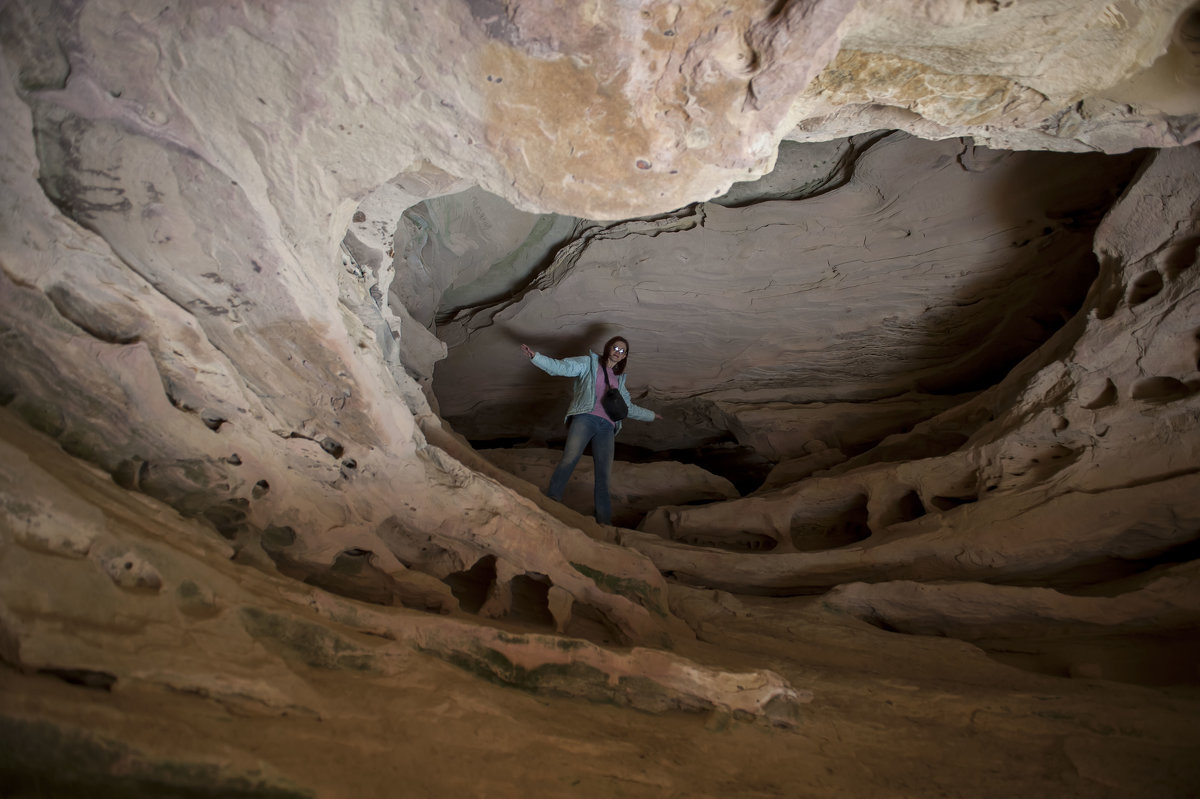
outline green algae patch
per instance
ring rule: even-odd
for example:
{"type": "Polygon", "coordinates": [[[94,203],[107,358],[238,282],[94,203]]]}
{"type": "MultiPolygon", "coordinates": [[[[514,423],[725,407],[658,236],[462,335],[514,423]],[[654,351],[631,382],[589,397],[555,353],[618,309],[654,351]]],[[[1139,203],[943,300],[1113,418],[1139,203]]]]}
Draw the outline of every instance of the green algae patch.
{"type": "Polygon", "coordinates": [[[607,675],[595,667],[578,663],[546,663],[530,669],[514,663],[501,651],[482,645],[475,645],[465,649],[451,649],[447,650],[423,648],[419,651],[434,655],[466,671],[493,683],[515,688],[532,693],[555,693],[578,696],[585,686],[605,683],[607,675]]]}
{"type": "Polygon", "coordinates": [[[668,615],[659,589],[650,585],[644,581],[610,575],[580,563],[571,562],[571,566],[590,579],[600,588],[606,592],[623,596],[633,601],[664,618],[668,615]]]}
{"type": "Polygon", "coordinates": [[[586,642],[578,639],[566,638],[555,638],[554,643],[556,648],[566,652],[578,650],[590,645],[586,642]]]}
{"type": "Polygon", "coordinates": [[[45,721],[0,717],[0,794],[15,797],[88,797],[92,799],[311,799],[315,794],[258,773],[229,773],[216,764],[157,758],[127,745],[98,735],[45,721]]]}
{"type": "Polygon", "coordinates": [[[238,611],[244,627],[253,637],[278,654],[295,658],[309,666],[322,669],[367,672],[377,672],[374,655],[321,625],[251,607],[243,607],[238,611]]]}
{"type": "Polygon", "coordinates": [[[705,698],[684,693],[663,685],[650,678],[634,675],[616,677],[595,666],[580,662],[546,663],[530,668],[516,664],[502,652],[480,643],[461,648],[420,647],[420,651],[437,657],[471,674],[495,684],[518,689],[532,694],[560,696],[654,713],[674,711],[704,712],[714,710],[714,705],[705,698]]]}
{"type": "Polygon", "coordinates": [[[545,663],[529,669],[514,663],[503,652],[480,644],[468,648],[445,650],[422,648],[423,652],[434,655],[459,668],[494,684],[515,688],[532,694],[561,696],[579,698],[598,703],[658,711],[680,706],[663,695],[663,688],[649,681],[632,686],[625,677],[613,683],[608,674],[597,667],[578,662],[558,663],[545,663]],[[652,697],[655,688],[658,695],[652,697]]]}

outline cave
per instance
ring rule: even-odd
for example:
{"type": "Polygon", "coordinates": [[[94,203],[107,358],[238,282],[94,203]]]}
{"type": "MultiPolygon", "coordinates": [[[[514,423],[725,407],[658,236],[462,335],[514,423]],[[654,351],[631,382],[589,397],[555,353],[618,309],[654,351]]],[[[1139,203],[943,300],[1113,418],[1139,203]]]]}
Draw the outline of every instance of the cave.
{"type": "Polygon", "coordinates": [[[1195,796],[1200,769],[1200,9],[1183,3],[985,2],[561,3],[536,0],[149,3],[126,0],[14,0],[0,5],[0,201],[0,796],[24,797],[1195,796]],[[564,445],[571,383],[533,368],[520,345],[557,360],[586,354],[617,334],[627,340],[629,394],[655,421],[626,420],[615,439],[611,525],[594,520],[590,452],[557,502],[544,493],[564,445]]]}

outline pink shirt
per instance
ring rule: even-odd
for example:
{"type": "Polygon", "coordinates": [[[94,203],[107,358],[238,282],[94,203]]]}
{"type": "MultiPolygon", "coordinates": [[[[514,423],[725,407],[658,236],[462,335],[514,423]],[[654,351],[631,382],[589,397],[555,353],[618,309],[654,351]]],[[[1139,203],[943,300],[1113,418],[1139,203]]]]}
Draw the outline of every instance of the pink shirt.
{"type": "Polygon", "coordinates": [[[595,398],[593,407],[590,413],[600,417],[612,423],[614,422],[605,411],[601,403],[601,398],[608,388],[616,388],[618,385],[619,377],[613,373],[611,368],[602,366],[598,366],[595,383],[595,398]],[[604,372],[607,372],[609,380],[609,385],[605,384],[604,372]]]}

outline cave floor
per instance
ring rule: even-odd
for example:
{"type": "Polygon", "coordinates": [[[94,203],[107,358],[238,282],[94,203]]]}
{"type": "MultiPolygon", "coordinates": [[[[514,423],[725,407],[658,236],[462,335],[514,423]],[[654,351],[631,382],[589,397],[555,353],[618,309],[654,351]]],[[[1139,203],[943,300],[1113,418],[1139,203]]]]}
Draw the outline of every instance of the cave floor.
{"type": "Polygon", "coordinates": [[[445,663],[415,653],[400,675],[378,678],[289,664],[321,704],[280,713],[178,692],[134,679],[110,693],[67,683],[52,677],[0,671],[0,697],[11,757],[25,758],[19,769],[5,763],[11,797],[105,795],[385,796],[824,797],[834,796],[1061,797],[1191,797],[1200,781],[1200,694],[1193,688],[1158,688],[1044,676],[1004,666],[963,642],[903,636],[825,617],[807,600],[797,610],[766,602],[726,625],[705,625],[704,638],[680,648],[687,657],[732,669],[768,667],[815,694],[795,729],[777,728],[716,713],[671,712],[658,715],[561,697],[537,696],[483,682],[445,663]],[[96,775],[96,741],[115,758],[108,774],[96,775]],[[215,793],[171,792],[168,787],[206,782],[215,793]],[[63,731],[104,731],[74,741],[63,731]],[[18,735],[28,750],[10,746],[18,735]],[[54,721],[57,733],[37,724],[54,721]]]}
{"type": "MultiPolygon", "coordinates": [[[[385,674],[316,667],[203,630],[223,614],[183,632],[192,652],[157,652],[155,644],[180,640],[154,624],[114,619],[110,629],[74,627],[69,619],[28,604],[19,619],[0,616],[0,651],[7,663],[32,662],[42,651],[61,660],[116,645],[131,664],[110,689],[74,684],[55,676],[0,665],[0,797],[274,796],[359,797],[1024,797],[1190,797],[1200,783],[1200,692],[1196,685],[1152,686],[1042,674],[1005,665],[965,642],[887,632],[823,607],[819,597],[731,598],[681,588],[671,593],[702,609],[688,616],[698,638],[678,637],[676,652],[701,664],[733,671],[769,668],[812,695],[794,727],[779,727],[718,712],[654,714],[570,697],[538,695],[491,683],[410,647],[395,647],[394,668],[385,674]],[[180,669],[207,676],[189,682],[175,677],[180,669]]],[[[116,486],[106,475],[9,428],[1,437],[104,513],[108,531],[145,543],[170,565],[170,550],[226,590],[228,605],[278,601],[279,579],[221,557],[195,561],[213,530],[116,486]]],[[[88,564],[14,546],[0,569],[6,579],[36,587],[37,576],[19,564],[54,560],[52,574],[69,574],[63,564],[88,564]]],[[[77,604],[96,601],[84,586],[63,584],[35,602],[78,595],[77,604]]],[[[379,644],[379,639],[347,629],[339,635],[366,650],[379,644]]],[[[395,614],[429,615],[394,607],[395,614]]],[[[139,608],[132,594],[122,607],[139,608]]]]}

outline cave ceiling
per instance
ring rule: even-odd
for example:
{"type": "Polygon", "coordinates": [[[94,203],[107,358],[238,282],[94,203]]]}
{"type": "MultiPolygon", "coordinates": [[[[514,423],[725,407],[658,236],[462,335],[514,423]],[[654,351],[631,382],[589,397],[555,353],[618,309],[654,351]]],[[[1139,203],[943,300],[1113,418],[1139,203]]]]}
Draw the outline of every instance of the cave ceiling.
{"type": "MultiPolygon", "coordinates": [[[[519,243],[489,240],[477,232],[504,229],[472,192],[422,204],[458,224],[440,231],[426,228],[422,248],[406,255],[426,267],[413,274],[453,275],[487,252],[495,263],[510,263],[528,251],[534,270],[521,270],[499,300],[464,308],[460,299],[444,310],[435,330],[450,350],[436,370],[433,388],[441,415],[472,440],[562,437],[562,399],[554,381],[522,366],[514,344],[523,341],[556,358],[584,351],[619,333],[629,338],[639,396],[668,417],[662,424],[626,426],[622,440],[652,450],[694,449],[708,441],[736,441],[774,462],[796,456],[815,446],[860,451],[1002,378],[1008,369],[1042,344],[1078,310],[1098,271],[1091,245],[1096,225],[1144,158],[1140,152],[1118,156],[999,152],[975,148],[956,139],[934,143],[896,134],[838,141],[838,149],[815,154],[828,172],[793,188],[790,199],[752,199],[751,186],[723,201],[704,203],[658,217],[607,225],[578,223],[580,234],[560,242],[551,259],[537,245],[555,224],[540,216],[519,243]],[[831,423],[828,406],[840,405],[839,423],[831,423]],[[878,400],[891,400],[888,419],[878,400]]],[[[804,144],[785,151],[777,171],[811,169],[804,144]]]]}

